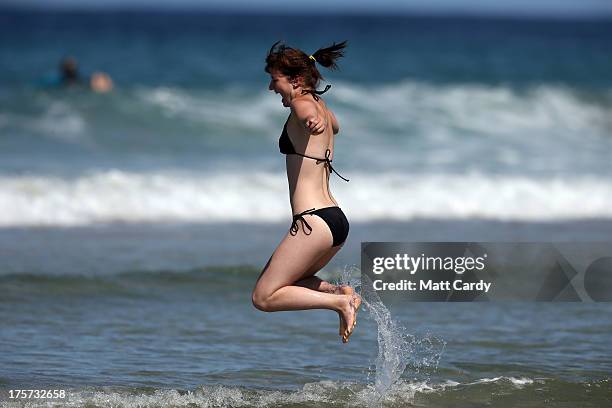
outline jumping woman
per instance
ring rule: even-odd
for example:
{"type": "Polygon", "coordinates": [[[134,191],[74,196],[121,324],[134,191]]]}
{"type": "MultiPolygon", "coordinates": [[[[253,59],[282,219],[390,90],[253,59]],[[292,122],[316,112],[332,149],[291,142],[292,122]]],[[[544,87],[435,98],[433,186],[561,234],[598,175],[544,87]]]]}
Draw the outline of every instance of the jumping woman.
{"type": "Polygon", "coordinates": [[[320,49],[309,55],[298,49],[288,47],[276,42],[267,54],[265,70],[270,76],[269,90],[281,95],[283,106],[291,109],[279,140],[280,152],[286,155],[286,165],[293,221],[289,230],[268,261],[259,277],[252,295],[252,300],[255,307],[265,312],[316,309],[326,309],[336,311],[340,319],[339,334],[345,344],[356,325],[356,314],[362,299],[347,285],[336,286],[313,275],[325,266],[342,247],[348,235],[349,229],[348,221],[329,190],[329,176],[334,173],[346,181],[332,166],[334,154],[334,136],[339,130],[339,125],[334,115],[320,96],[329,89],[329,85],[322,91],[316,90],[322,77],[317,68],[317,64],[332,69],[337,69],[336,60],[342,57],[346,42],[320,49]]]}

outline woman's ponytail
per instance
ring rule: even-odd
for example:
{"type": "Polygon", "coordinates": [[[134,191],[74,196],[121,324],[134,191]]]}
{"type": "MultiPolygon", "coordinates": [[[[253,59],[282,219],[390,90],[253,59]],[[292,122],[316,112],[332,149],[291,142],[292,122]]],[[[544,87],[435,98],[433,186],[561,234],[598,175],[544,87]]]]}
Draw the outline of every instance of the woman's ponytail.
{"type": "Polygon", "coordinates": [[[344,56],[343,50],[346,46],[347,41],[344,41],[338,44],[334,43],[330,47],[318,49],[315,53],[312,54],[317,63],[323,66],[332,70],[338,69],[336,62],[336,60],[344,56]]]}
{"type": "Polygon", "coordinates": [[[266,58],[266,62],[265,71],[269,73],[277,71],[292,79],[299,77],[302,79],[302,86],[306,89],[315,90],[319,84],[320,80],[324,79],[317,68],[316,63],[332,70],[339,69],[335,61],[344,55],[343,51],[346,46],[346,41],[336,44],[326,48],[321,48],[311,55],[306,54],[301,50],[292,48],[285,45],[278,41],[271,47],[266,58]]]}

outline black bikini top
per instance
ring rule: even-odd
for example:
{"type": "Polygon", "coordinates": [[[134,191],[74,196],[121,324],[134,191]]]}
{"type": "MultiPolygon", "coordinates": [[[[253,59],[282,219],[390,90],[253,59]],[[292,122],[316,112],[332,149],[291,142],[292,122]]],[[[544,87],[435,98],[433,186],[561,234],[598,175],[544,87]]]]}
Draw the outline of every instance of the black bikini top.
{"type": "Polygon", "coordinates": [[[331,173],[336,173],[339,177],[348,182],[349,180],[340,175],[331,165],[332,160],[328,159],[331,153],[330,149],[326,149],[325,154],[325,158],[321,159],[321,158],[312,157],[304,154],[298,153],[295,149],[288,135],[287,128],[288,118],[283,128],[283,131],[279,139],[279,149],[282,154],[288,155],[292,154],[301,156],[309,159],[316,160],[316,164],[323,162],[327,165],[331,173]]]}

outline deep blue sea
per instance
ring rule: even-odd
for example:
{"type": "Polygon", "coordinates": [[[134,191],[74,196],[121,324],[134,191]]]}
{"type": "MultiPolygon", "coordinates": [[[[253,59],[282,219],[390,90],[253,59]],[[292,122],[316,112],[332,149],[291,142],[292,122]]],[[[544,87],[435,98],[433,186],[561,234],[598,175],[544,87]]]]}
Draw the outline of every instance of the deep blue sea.
{"type": "Polygon", "coordinates": [[[288,112],[268,86],[264,65],[268,49],[278,39],[308,52],[347,39],[348,47],[337,72],[321,71],[332,88],[323,97],[340,121],[333,166],[351,182],[331,181],[331,187],[352,225],[347,245],[321,274],[331,279],[357,279],[361,241],[612,241],[612,20],[565,20],[435,17],[307,15],[256,15],[142,12],[57,13],[0,11],[0,405],[26,406],[7,399],[8,389],[66,389],[71,397],[56,406],[271,406],[604,407],[612,405],[612,309],[610,304],[447,304],[415,303],[413,307],[392,308],[369,300],[348,346],[338,341],[336,314],[324,311],[265,314],[251,307],[250,292],[263,265],[291,224],[284,161],[276,144],[288,112]],[[83,78],[99,70],[111,76],[115,88],[108,94],[93,93],[83,86],[65,88],[56,84],[58,62],[67,54],[77,59],[83,78]]]}

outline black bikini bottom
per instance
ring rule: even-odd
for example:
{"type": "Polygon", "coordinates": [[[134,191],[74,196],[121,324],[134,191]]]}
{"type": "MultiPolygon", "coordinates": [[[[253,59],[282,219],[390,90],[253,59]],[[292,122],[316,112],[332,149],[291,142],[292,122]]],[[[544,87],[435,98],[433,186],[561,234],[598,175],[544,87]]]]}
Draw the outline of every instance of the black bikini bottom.
{"type": "Polygon", "coordinates": [[[309,214],[316,215],[323,219],[328,226],[332,234],[333,240],[333,248],[345,242],[349,232],[349,224],[347,218],[340,208],[335,206],[316,209],[307,210],[299,214],[294,215],[290,230],[291,235],[296,235],[298,231],[298,221],[301,221],[304,233],[308,236],[312,231],[312,229],[303,216],[309,214]]]}

